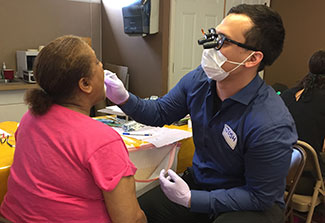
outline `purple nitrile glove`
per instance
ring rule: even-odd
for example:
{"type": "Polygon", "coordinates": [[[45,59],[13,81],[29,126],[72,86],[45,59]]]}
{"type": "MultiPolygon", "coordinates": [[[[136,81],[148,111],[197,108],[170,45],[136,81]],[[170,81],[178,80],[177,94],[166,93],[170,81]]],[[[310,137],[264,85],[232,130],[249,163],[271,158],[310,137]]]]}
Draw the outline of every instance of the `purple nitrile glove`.
{"type": "Polygon", "coordinates": [[[129,94],[127,90],[125,88],[122,82],[116,75],[117,74],[110,72],[112,71],[104,70],[105,79],[104,80],[106,88],[106,96],[109,100],[118,105],[124,103],[129,98],[129,94]]]}
{"type": "Polygon", "coordinates": [[[166,173],[165,169],[162,169],[159,177],[161,189],[168,198],[170,200],[178,204],[186,207],[189,208],[189,204],[191,197],[191,192],[186,182],[172,170],[170,169],[167,171],[168,175],[166,178],[165,173],[166,173]]]}

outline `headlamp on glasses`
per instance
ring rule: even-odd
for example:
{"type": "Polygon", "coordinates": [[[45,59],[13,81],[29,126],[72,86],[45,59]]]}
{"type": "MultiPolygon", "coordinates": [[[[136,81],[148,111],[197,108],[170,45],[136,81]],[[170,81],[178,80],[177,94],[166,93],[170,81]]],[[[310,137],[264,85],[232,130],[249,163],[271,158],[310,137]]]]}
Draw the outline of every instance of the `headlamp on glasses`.
{"type": "Polygon", "coordinates": [[[201,29],[202,33],[203,33],[204,37],[198,40],[198,44],[201,45],[203,45],[203,48],[206,49],[215,48],[216,50],[220,50],[224,43],[224,41],[227,41],[245,49],[255,51],[259,51],[255,48],[238,42],[230,39],[225,36],[226,35],[221,34],[217,34],[215,29],[214,28],[210,28],[208,31],[208,33],[204,33],[203,29],[201,29]]]}

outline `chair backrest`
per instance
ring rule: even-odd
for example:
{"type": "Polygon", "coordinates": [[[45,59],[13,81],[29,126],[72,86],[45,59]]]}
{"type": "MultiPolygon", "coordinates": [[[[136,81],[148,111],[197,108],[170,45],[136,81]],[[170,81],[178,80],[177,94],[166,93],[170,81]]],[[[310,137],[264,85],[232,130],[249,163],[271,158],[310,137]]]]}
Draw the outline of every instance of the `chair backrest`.
{"type": "Polygon", "coordinates": [[[324,191],[324,181],[323,179],[321,170],[317,154],[315,150],[312,146],[305,142],[300,140],[298,140],[297,145],[301,146],[305,151],[307,156],[306,164],[304,170],[304,171],[308,171],[312,172],[315,177],[317,181],[321,181],[322,183],[322,188],[324,191]]]}
{"type": "Polygon", "coordinates": [[[294,193],[297,184],[303,171],[304,167],[306,163],[306,154],[304,150],[300,145],[296,144],[293,146],[293,150],[288,174],[286,178],[286,189],[288,193],[287,194],[285,198],[285,207],[286,211],[287,211],[289,207],[292,200],[292,197],[294,193]]]}
{"type": "Polygon", "coordinates": [[[312,222],[312,218],[314,211],[315,207],[323,201],[325,203],[325,188],[323,179],[318,158],[317,154],[314,148],[306,142],[298,140],[297,145],[304,149],[306,153],[307,157],[306,163],[304,171],[311,172],[316,181],[314,186],[314,190],[311,196],[295,194],[293,196],[292,201],[293,215],[306,219],[306,223],[312,222]],[[308,212],[307,217],[300,215],[300,212],[308,212]]]}

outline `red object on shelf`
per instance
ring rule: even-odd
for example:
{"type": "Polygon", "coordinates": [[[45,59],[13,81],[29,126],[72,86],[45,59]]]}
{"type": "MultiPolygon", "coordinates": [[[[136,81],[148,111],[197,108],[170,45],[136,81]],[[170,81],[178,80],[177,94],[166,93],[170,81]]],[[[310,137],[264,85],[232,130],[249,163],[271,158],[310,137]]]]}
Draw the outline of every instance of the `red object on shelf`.
{"type": "Polygon", "coordinates": [[[4,74],[4,78],[10,80],[14,79],[14,70],[12,69],[4,69],[3,74],[4,74]]]}

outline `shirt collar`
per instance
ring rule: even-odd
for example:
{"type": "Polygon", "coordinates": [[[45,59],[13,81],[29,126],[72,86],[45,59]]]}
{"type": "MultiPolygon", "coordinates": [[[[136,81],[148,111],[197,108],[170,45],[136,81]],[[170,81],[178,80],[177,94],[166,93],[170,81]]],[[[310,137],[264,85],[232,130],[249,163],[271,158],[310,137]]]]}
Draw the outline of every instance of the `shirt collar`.
{"type": "Polygon", "coordinates": [[[243,104],[248,105],[251,100],[256,96],[256,93],[261,86],[264,82],[260,77],[259,75],[256,75],[254,79],[247,85],[234,95],[230,97],[231,99],[239,102],[243,104]]]}

